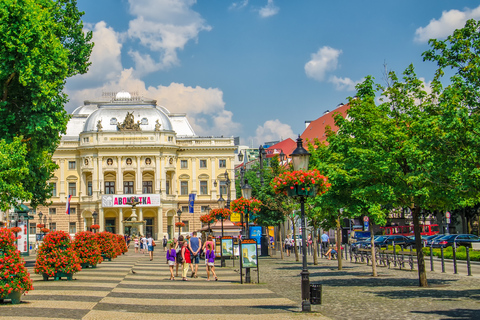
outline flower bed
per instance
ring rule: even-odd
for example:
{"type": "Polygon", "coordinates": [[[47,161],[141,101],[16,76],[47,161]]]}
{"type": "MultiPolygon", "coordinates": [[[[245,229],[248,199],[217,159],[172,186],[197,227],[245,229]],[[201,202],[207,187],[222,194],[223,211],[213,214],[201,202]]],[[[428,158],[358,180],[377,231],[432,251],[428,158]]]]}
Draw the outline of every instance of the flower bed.
{"type": "Polygon", "coordinates": [[[33,290],[32,281],[26,268],[24,260],[21,258],[20,253],[15,246],[15,235],[8,229],[4,228],[0,228],[0,299],[11,299],[12,303],[19,303],[22,292],[23,293],[33,290]]]}
{"type": "Polygon", "coordinates": [[[57,281],[62,274],[67,275],[71,275],[81,270],[80,260],[75,252],[69,235],[63,231],[54,231],[44,237],[43,242],[37,254],[37,258],[34,269],[36,274],[42,274],[47,281],[49,277],[54,277],[57,281]]]}
{"type": "Polygon", "coordinates": [[[98,243],[101,253],[102,257],[107,260],[110,260],[116,257],[121,253],[115,237],[116,236],[111,233],[106,231],[103,231],[103,232],[95,234],[97,243],[98,243]]]}
{"type": "Polygon", "coordinates": [[[282,192],[286,195],[319,195],[325,193],[331,185],[328,182],[328,178],[320,174],[320,172],[316,169],[305,171],[300,170],[291,172],[289,171],[282,173],[273,179],[271,184],[277,194],[282,192]]]}
{"type": "Polygon", "coordinates": [[[99,246],[97,243],[95,235],[91,232],[87,231],[82,231],[84,232],[79,232],[75,235],[74,248],[75,251],[80,260],[82,267],[90,267],[88,266],[96,267],[97,264],[102,262],[103,260],[99,246]]]}
{"type": "Polygon", "coordinates": [[[116,237],[117,243],[119,247],[121,254],[123,254],[127,252],[128,250],[124,237],[121,235],[115,235],[116,237]]]}

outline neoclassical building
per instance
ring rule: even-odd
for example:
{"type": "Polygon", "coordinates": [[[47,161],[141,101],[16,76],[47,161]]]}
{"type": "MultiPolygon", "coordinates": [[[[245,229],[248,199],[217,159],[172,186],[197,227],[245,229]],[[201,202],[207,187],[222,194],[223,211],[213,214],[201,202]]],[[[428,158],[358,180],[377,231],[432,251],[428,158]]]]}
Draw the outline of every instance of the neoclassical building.
{"type": "Polygon", "coordinates": [[[235,198],[234,183],[227,189],[225,172],[234,181],[234,158],[236,148],[233,137],[205,137],[197,136],[186,118],[186,114],[174,113],[156,104],[156,101],[138,96],[133,96],[126,92],[119,92],[94,100],[88,100],[73,112],[66,131],[52,159],[59,165],[51,182],[53,186],[52,204],[48,207],[37,207],[32,229],[40,222],[46,224],[47,228],[68,231],[72,234],[87,229],[95,223],[100,225],[100,229],[122,234],[131,233],[132,195],[137,203],[136,214],[138,220],[145,221],[142,233],[150,233],[158,240],[165,235],[170,238],[179,233],[174,224],[179,221],[177,210],[183,211],[179,219],[187,225],[182,230],[185,234],[201,228],[199,217],[207,211],[207,207],[216,208],[221,191],[224,198],[235,198]],[[195,194],[193,213],[189,213],[189,198],[190,194],[195,194]],[[66,215],[66,207],[71,194],[70,215],[66,215]]]}

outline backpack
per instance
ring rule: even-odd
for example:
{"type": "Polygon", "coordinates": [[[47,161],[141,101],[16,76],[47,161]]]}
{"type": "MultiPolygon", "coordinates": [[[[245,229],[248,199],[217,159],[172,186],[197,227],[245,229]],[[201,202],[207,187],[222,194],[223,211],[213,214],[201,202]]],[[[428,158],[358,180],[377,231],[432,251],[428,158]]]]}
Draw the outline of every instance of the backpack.
{"type": "Polygon", "coordinates": [[[181,252],[183,251],[180,250],[178,251],[177,251],[176,255],[176,259],[177,263],[183,263],[183,260],[181,252]]]}

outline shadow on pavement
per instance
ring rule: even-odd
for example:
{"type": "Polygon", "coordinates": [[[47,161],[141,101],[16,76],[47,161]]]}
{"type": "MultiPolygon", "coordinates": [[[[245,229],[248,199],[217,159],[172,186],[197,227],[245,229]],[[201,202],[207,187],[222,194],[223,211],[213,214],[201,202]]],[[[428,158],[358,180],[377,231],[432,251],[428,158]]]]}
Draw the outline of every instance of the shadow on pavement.
{"type": "MultiPolygon", "coordinates": [[[[324,286],[343,287],[369,287],[373,286],[378,287],[415,287],[411,289],[418,288],[418,279],[392,278],[371,277],[351,278],[351,277],[342,279],[336,278],[330,278],[333,276],[323,277],[319,274],[320,278],[319,282],[324,286]]],[[[429,283],[433,285],[444,285],[448,284],[451,280],[442,280],[430,279],[429,283]]]]}
{"type": "Polygon", "coordinates": [[[447,319],[445,318],[452,319],[467,320],[476,319],[480,319],[480,310],[470,309],[451,309],[453,310],[423,311],[412,311],[412,313],[423,314],[427,314],[431,315],[434,314],[438,314],[439,316],[443,316],[443,317],[439,319],[447,319]]]}
{"type": "Polygon", "coordinates": [[[426,288],[425,289],[411,290],[375,292],[368,292],[376,295],[392,299],[399,299],[422,298],[427,298],[447,300],[454,300],[460,298],[469,298],[475,300],[480,300],[480,289],[476,290],[446,290],[442,289],[440,290],[433,288],[430,289],[426,288]]]}

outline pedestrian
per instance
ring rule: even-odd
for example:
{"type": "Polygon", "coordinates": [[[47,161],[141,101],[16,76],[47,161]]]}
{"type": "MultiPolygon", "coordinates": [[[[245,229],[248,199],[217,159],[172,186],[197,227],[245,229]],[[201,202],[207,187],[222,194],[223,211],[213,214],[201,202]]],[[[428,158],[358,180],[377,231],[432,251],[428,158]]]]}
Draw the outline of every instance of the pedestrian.
{"type": "Polygon", "coordinates": [[[310,234],[307,239],[307,250],[309,255],[312,255],[313,251],[313,244],[312,235],[310,234]]]}
{"type": "Polygon", "coordinates": [[[337,250],[336,252],[335,248],[331,247],[333,248],[330,248],[324,255],[326,258],[327,256],[329,261],[330,259],[331,261],[332,255],[337,255],[337,250]]]}
{"type": "Polygon", "coordinates": [[[324,232],[321,237],[322,247],[322,252],[326,252],[328,250],[329,242],[330,244],[328,233],[327,235],[327,231],[324,231],[324,232]]]}
{"type": "Polygon", "coordinates": [[[137,236],[135,236],[134,241],[135,254],[136,253],[138,253],[139,248],[140,244],[139,246],[139,240],[137,236]]]}
{"type": "Polygon", "coordinates": [[[190,251],[188,247],[188,241],[184,240],[183,245],[181,251],[183,266],[182,275],[182,279],[183,281],[187,281],[188,280],[187,277],[189,267],[193,268],[192,264],[191,266],[192,261],[191,260],[191,256],[190,251]]]}
{"type": "Polygon", "coordinates": [[[176,261],[176,275],[178,278],[178,272],[179,266],[182,262],[182,257],[181,252],[182,246],[184,239],[183,235],[180,235],[178,238],[176,243],[175,246],[177,258],[176,261]]]}
{"type": "Polygon", "coordinates": [[[151,262],[153,260],[153,256],[154,246],[156,245],[153,239],[149,233],[148,235],[147,242],[147,246],[150,259],[151,262]]]}
{"type": "Polygon", "coordinates": [[[164,237],[162,241],[163,243],[163,247],[164,251],[166,251],[168,240],[164,234],[164,237]]]}
{"type": "Polygon", "coordinates": [[[128,248],[131,241],[131,237],[129,234],[127,237],[127,248],[128,248]]]}
{"type": "Polygon", "coordinates": [[[166,259],[167,257],[167,262],[169,266],[170,272],[171,275],[170,280],[174,280],[174,275],[173,273],[174,267],[176,263],[176,251],[174,247],[175,246],[173,242],[172,241],[169,245],[169,248],[167,252],[166,259]]]}
{"type": "MultiPolygon", "coordinates": [[[[215,269],[215,254],[214,245],[213,241],[208,241],[207,239],[206,246],[205,260],[207,275],[207,280],[205,281],[210,281],[210,273],[211,271],[213,278],[214,276],[215,281],[218,281],[217,274],[216,276],[215,269]]],[[[211,237],[210,235],[209,238],[211,237]]]]}
{"type": "Polygon", "coordinates": [[[289,255],[290,257],[290,251],[292,250],[293,240],[291,237],[291,235],[288,235],[284,242],[285,250],[288,258],[289,255]]]}
{"type": "Polygon", "coordinates": [[[197,236],[197,232],[192,232],[192,236],[189,240],[189,249],[191,250],[192,254],[192,261],[194,270],[192,270],[192,274],[191,277],[198,278],[198,268],[200,260],[201,241],[197,236]]]}
{"type": "Polygon", "coordinates": [[[143,249],[143,253],[145,254],[149,251],[146,250],[148,250],[147,243],[147,238],[144,236],[142,236],[141,240],[143,249]]]}

